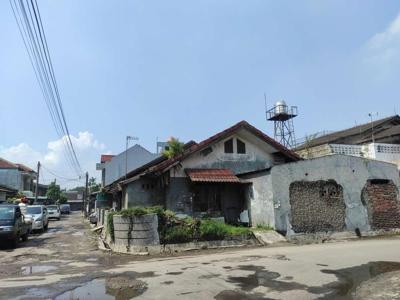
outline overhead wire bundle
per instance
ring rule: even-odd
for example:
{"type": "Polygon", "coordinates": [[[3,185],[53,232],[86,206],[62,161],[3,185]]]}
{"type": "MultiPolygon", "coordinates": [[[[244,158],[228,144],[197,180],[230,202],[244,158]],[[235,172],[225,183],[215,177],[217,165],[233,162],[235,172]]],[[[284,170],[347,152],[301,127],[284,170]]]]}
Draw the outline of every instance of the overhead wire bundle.
{"type": "Polygon", "coordinates": [[[82,176],[83,173],[72,142],[62,105],[61,99],[49,50],[38,5],[36,0],[9,0],[16,21],[36,77],[48,109],[54,126],[58,136],[62,140],[67,161],[71,168],[78,176],[82,176]]]}

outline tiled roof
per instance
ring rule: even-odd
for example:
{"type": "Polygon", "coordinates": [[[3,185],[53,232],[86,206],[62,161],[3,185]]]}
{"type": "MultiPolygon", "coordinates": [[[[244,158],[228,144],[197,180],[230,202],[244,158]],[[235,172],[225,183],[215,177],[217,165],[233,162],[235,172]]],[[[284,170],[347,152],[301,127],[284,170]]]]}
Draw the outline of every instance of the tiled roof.
{"type": "Polygon", "coordinates": [[[228,136],[232,134],[242,128],[247,130],[252,133],[263,141],[269,144],[275,148],[281,153],[288,158],[294,161],[301,159],[297,154],[276,141],[245,121],[241,121],[233,126],[221,132],[220,132],[201,142],[192,146],[182,154],[178,156],[164,161],[149,169],[153,172],[162,170],[185,158],[193,153],[201,150],[206,148],[213,143],[223,139],[228,136]]]}
{"type": "Polygon", "coordinates": [[[111,160],[115,155],[110,155],[105,154],[101,155],[101,161],[100,159],[101,163],[103,163],[111,160]]]}
{"type": "MultiPolygon", "coordinates": [[[[130,178],[142,173],[148,173],[161,172],[171,166],[179,162],[195,152],[205,149],[213,143],[223,139],[241,129],[246,129],[257,137],[275,148],[279,152],[293,162],[302,159],[295,153],[276,141],[245,121],[242,121],[225,130],[199,143],[192,141],[189,142],[184,145],[184,150],[182,154],[176,157],[167,159],[165,156],[161,156],[138,168],[128,173],[126,178],[130,178]]],[[[109,185],[111,189],[115,189],[117,184],[125,179],[125,175],[124,177],[109,185]]]]}
{"type": "Polygon", "coordinates": [[[185,171],[190,178],[192,182],[214,182],[235,183],[239,183],[240,181],[238,177],[229,169],[186,169],[185,171]]]}
{"type": "Polygon", "coordinates": [[[16,164],[18,167],[18,169],[26,172],[31,172],[35,173],[36,172],[32,169],[23,164],[18,163],[16,164]]]}
{"type": "Polygon", "coordinates": [[[3,169],[17,169],[18,167],[17,165],[9,161],[2,158],[0,158],[0,168],[3,169]]]}

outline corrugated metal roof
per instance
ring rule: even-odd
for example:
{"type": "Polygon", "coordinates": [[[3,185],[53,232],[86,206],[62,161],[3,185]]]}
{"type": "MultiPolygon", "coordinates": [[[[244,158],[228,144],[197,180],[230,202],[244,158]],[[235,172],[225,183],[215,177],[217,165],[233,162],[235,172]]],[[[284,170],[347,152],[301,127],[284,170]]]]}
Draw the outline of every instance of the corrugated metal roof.
{"type": "Polygon", "coordinates": [[[240,179],[229,169],[186,169],[185,171],[190,178],[192,182],[214,182],[235,183],[240,183],[240,179]]]}

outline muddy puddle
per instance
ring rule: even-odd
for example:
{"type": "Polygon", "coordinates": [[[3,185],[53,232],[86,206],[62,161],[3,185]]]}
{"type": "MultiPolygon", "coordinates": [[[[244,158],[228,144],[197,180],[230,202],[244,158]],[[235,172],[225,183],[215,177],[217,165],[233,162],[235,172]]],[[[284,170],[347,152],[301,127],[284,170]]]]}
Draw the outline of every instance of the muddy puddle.
{"type": "Polygon", "coordinates": [[[55,298],[57,300],[79,300],[77,299],[93,300],[102,299],[106,300],[111,299],[121,300],[130,299],[138,296],[145,292],[147,288],[147,284],[143,281],[137,279],[126,277],[120,276],[109,278],[95,279],[79,287],[72,290],[66,292],[60,295],[55,298]]]}
{"type": "MultiPolygon", "coordinates": [[[[291,290],[305,290],[312,294],[319,295],[319,299],[353,299],[354,293],[356,289],[360,284],[373,278],[381,274],[400,270],[400,262],[377,261],[353,267],[334,270],[325,269],[321,270],[322,273],[336,275],[337,281],[321,286],[308,286],[300,283],[294,282],[294,278],[290,276],[282,276],[279,273],[266,270],[263,266],[245,265],[239,266],[239,270],[249,271],[253,272],[244,276],[229,276],[227,281],[236,284],[241,291],[246,292],[246,294],[249,298],[242,297],[242,293],[234,295],[233,291],[225,291],[225,293],[219,294],[217,299],[227,299],[229,294],[232,298],[239,297],[238,299],[254,299],[254,295],[251,295],[252,290],[261,286],[269,288],[272,291],[285,292],[291,290]]],[[[256,299],[265,299],[263,298],[257,298],[260,295],[256,295],[256,299]]]]}
{"type": "Polygon", "coordinates": [[[25,266],[21,267],[21,274],[24,275],[30,275],[38,273],[44,273],[56,270],[58,269],[58,267],[49,265],[35,265],[31,266],[25,266]]]}

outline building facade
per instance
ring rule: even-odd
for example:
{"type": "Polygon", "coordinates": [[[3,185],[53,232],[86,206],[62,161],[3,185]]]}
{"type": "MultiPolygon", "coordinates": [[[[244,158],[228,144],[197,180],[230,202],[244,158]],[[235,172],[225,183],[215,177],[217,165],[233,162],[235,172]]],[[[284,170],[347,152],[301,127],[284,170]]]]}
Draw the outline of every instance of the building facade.
{"type": "Polygon", "coordinates": [[[19,191],[34,191],[35,186],[34,182],[36,179],[36,172],[30,168],[22,164],[13,163],[4,159],[0,158],[0,185],[19,191]]]}

